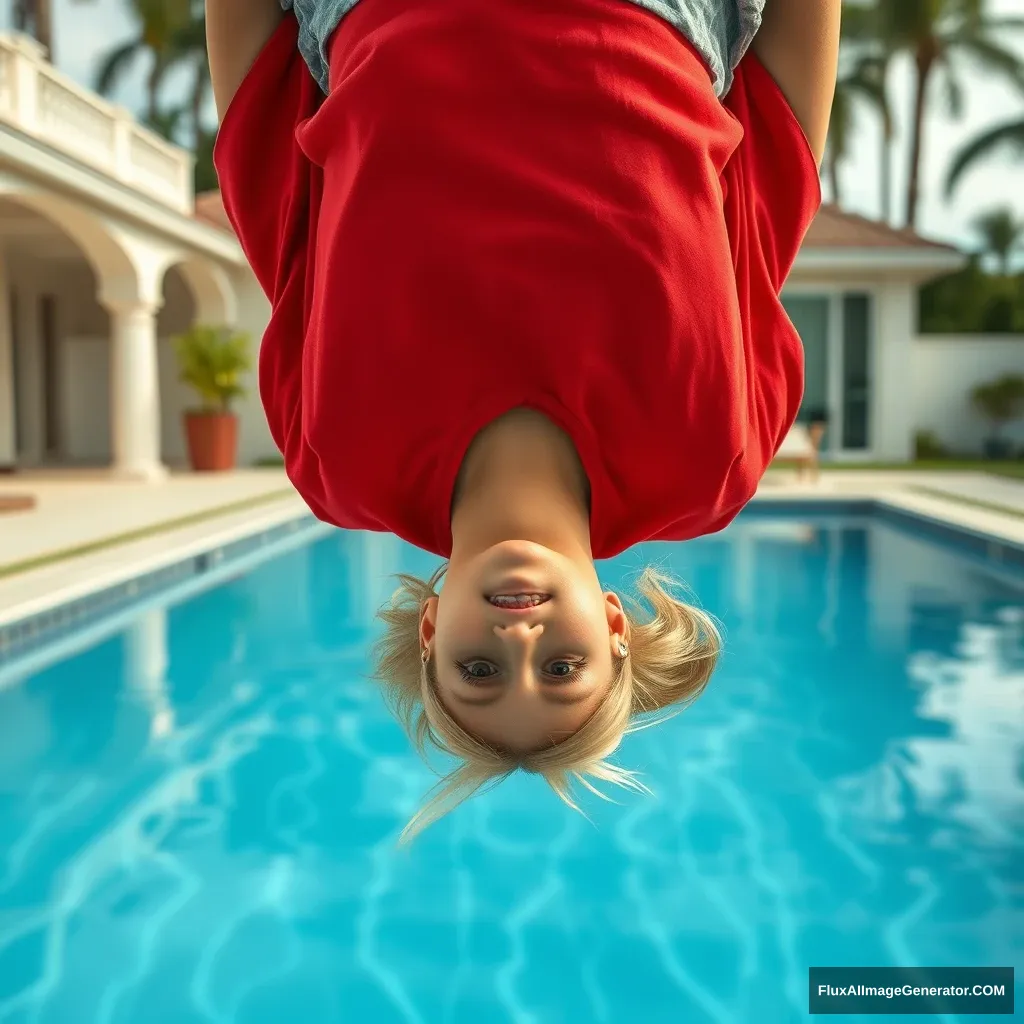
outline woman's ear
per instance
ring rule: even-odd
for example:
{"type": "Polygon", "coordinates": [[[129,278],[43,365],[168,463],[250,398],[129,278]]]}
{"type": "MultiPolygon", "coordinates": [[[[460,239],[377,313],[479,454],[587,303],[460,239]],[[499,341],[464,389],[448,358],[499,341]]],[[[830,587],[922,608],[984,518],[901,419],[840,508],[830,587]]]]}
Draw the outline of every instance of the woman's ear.
{"type": "Polygon", "coordinates": [[[621,637],[628,645],[630,629],[629,621],[623,608],[621,600],[614,592],[609,591],[604,593],[606,612],[610,635],[621,637]]]}
{"type": "Polygon", "coordinates": [[[420,611],[419,630],[420,648],[427,648],[435,636],[436,628],[436,621],[438,598],[434,595],[425,601],[420,611]]]}

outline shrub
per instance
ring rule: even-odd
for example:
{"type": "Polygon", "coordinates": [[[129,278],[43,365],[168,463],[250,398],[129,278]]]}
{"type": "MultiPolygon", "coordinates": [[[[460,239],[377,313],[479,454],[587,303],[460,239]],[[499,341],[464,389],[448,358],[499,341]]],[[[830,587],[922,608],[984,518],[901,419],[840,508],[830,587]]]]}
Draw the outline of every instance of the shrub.
{"type": "Polygon", "coordinates": [[[972,403],[979,412],[989,420],[996,433],[1003,426],[1021,416],[1024,411],[1024,376],[1009,374],[989,383],[980,385],[974,388],[971,394],[972,403]]]}
{"type": "Polygon", "coordinates": [[[249,334],[228,328],[196,325],[173,340],[179,364],[179,379],[191,387],[198,394],[203,411],[228,412],[232,401],[245,395],[242,379],[251,367],[249,334]]]}
{"type": "Polygon", "coordinates": [[[922,429],[915,434],[915,459],[920,460],[934,460],[948,457],[949,451],[938,439],[934,432],[922,429]]]}

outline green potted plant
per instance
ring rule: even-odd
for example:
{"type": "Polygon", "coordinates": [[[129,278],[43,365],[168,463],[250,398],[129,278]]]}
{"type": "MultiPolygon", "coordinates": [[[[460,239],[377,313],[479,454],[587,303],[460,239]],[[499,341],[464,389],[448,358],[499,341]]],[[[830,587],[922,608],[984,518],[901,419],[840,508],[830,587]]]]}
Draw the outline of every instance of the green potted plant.
{"type": "Polygon", "coordinates": [[[1024,414],[1024,376],[1010,374],[988,383],[975,387],[971,394],[972,403],[979,412],[988,419],[992,427],[992,434],[985,440],[984,449],[986,457],[996,459],[1006,459],[1012,454],[1012,443],[999,435],[1001,429],[1024,414]]]}
{"type": "Polygon", "coordinates": [[[246,393],[241,380],[251,367],[249,335],[225,327],[196,325],[174,339],[179,366],[179,379],[195,390],[200,400],[200,407],[185,411],[184,426],[192,469],[199,471],[220,471],[232,469],[236,462],[238,435],[237,417],[231,412],[231,403],[246,393]]]}

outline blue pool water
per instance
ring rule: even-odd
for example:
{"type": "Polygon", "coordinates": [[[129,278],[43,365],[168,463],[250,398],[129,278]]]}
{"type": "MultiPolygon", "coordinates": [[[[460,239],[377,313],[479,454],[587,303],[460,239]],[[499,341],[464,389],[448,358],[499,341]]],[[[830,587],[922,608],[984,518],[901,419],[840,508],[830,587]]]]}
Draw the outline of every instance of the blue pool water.
{"type": "Polygon", "coordinates": [[[0,1023],[7,1024],[187,1024],[198,1022],[334,1024],[605,1024],[772,1024],[807,1019],[807,968],[812,965],[978,965],[1024,967],[1024,580],[879,522],[849,518],[798,520],[745,516],[723,535],[687,545],[651,545],[602,567],[605,584],[617,589],[652,558],[684,577],[727,628],[727,653],[708,693],[684,716],[625,740],[618,761],[642,770],[656,797],[622,793],[617,806],[584,797],[593,824],[567,810],[538,779],[519,778],[459,809],[402,853],[394,838],[431,782],[365,677],[376,609],[390,593],[389,572],[430,573],[435,561],[387,537],[337,536],[293,550],[196,597],[141,608],[118,632],[0,688],[0,1023]]]}

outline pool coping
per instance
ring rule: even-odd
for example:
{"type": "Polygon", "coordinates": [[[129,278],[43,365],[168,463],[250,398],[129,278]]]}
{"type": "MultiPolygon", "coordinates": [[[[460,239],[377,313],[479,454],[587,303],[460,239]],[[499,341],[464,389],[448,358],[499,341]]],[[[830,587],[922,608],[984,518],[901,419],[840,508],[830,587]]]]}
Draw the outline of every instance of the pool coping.
{"type": "Polygon", "coordinates": [[[754,498],[748,507],[757,506],[762,514],[773,506],[780,516],[846,513],[853,516],[868,516],[945,542],[984,558],[996,566],[1010,566],[1016,569],[1024,569],[1024,538],[1018,539],[971,522],[952,520],[947,513],[947,500],[929,498],[930,503],[941,507],[941,511],[926,509],[910,495],[864,496],[841,494],[800,497],[791,495],[754,498]]]}
{"type": "MultiPolygon", "coordinates": [[[[330,533],[335,529],[317,520],[299,499],[293,498],[227,516],[217,523],[205,522],[198,527],[131,543],[107,553],[120,555],[112,564],[105,565],[93,558],[83,558],[77,574],[65,568],[71,580],[0,610],[0,667],[20,657],[29,650],[83,628],[153,594],[165,592],[191,578],[204,577],[221,567],[238,568],[255,553],[270,558],[287,542],[305,542],[330,533]],[[138,557],[125,557],[135,548],[138,557]]],[[[60,565],[48,567],[51,574],[60,570],[60,565]]]]}
{"type": "MultiPolygon", "coordinates": [[[[241,569],[241,562],[260,561],[285,549],[335,532],[335,528],[318,521],[297,497],[229,518],[215,530],[205,529],[188,541],[166,537],[167,543],[139,558],[127,559],[44,594],[0,610],[0,668],[22,658],[32,650],[130,608],[146,598],[167,591],[193,578],[213,582],[219,568],[241,569]]],[[[957,508],[951,500],[909,492],[864,494],[807,490],[803,493],[788,488],[774,493],[759,492],[747,507],[758,514],[805,515],[844,513],[878,518],[955,545],[997,566],[1024,570],[1024,527],[1005,515],[980,512],[970,507],[957,508]]]]}

